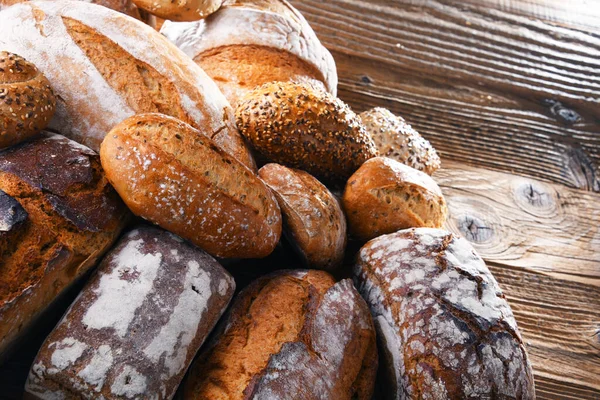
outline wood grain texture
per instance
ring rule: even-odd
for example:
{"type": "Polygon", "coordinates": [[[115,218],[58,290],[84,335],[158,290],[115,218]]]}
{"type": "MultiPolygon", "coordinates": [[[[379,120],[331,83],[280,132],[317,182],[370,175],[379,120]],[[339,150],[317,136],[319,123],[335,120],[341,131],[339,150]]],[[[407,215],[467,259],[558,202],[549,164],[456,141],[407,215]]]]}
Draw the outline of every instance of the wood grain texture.
{"type": "Polygon", "coordinates": [[[302,11],[337,60],[340,78],[340,96],[358,111],[375,106],[384,106],[403,116],[431,141],[445,158],[568,185],[577,188],[600,191],[600,56],[600,36],[576,28],[564,27],[504,11],[498,8],[431,0],[421,2],[346,0],[297,0],[291,2],[302,11]]]}

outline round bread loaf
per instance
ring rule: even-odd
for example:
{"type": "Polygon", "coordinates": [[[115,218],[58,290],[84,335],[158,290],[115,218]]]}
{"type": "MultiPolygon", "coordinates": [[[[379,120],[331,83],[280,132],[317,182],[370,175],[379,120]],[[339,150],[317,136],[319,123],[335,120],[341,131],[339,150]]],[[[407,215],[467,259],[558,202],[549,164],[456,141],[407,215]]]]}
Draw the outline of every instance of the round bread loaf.
{"type": "Polygon", "coordinates": [[[196,21],[204,18],[216,11],[222,4],[225,0],[185,0],[181,1],[159,0],[132,0],[138,7],[154,15],[167,20],[176,21],[196,21]]]}
{"type": "Polygon", "coordinates": [[[330,94],[308,85],[285,82],[272,82],[264,85],[249,93],[239,104],[236,111],[236,121],[241,132],[256,150],[269,161],[304,170],[317,177],[329,181],[345,180],[367,160],[377,155],[375,145],[364,129],[358,116],[344,103],[330,94]]]}
{"type": "Polygon", "coordinates": [[[282,228],[280,210],[274,197],[268,188],[253,172],[220,148],[211,140],[187,124],[162,114],[139,114],[120,123],[107,135],[101,147],[101,161],[109,180],[130,209],[136,214],[187,239],[213,255],[226,258],[259,258],[270,255],[280,238],[282,228]]]}
{"type": "Polygon", "coordinates": [[[440,167],[440,159],[437,153],[430,143],[425,139],[402,118],[393,114],[389,110],[382,108],[374,108],[360,114],[361,119],[367,131],[371,136],[381,156],[391,158],[411,167],[431,175],[440,167]]]}
{"type": "Polygon", "coordinates": [[[335,61],[331,55],[320,42],[313,30],[303,16],[285,0],[237,0],[228,2],[219,11],[202,21],[187,23],[166,22],[160,31],[198,63],[217,84],[234,107],[244,95],[258,86],[272,81],[285,81],[308,82],[323,87],[335,96],[337,87],[337,75],[335,61]]]}
{"type": "Polygon", "coordinates": [[[240,293],[217,329],[213,341],[198,357],[191,368],[184,387],[184,397],[189,400],[236,400],[249,399],[310,400],[314,399],[359,400],[371,400],[377,367],[377,356],[375,334],[367,306],[349,280],[336,283],[328,273],[317,271],[282,271],[258,279],[240,293]]]}
{"type": "Polygon", "coordinates": [[[443,230],[427,228],[416,228],[382,236],[367,243],[360,251],[354,273],[356,285],[370,307],[378,333],[383,384],[388,399],[535,399],[534,379],[527,353],[512,312],[494,277],[467,241],[443,230]]]}
{"type": "Polygon", "coordinates": [[[303,258],[308,266],[319,269],[332,270],[339,266],[343,260],[346,243],[346,220],[340,205],[338,201],[330,191],[314,177],[304,171],[292,169],[276,164],[268,164],[259,169],[259,176],[274,192],[282,212],[284,227],[284,234],[303,258]]]}
{"type": "Polygon", "coordinates": [[[5,51],[0,51],[0,148],[11,146],[37,134],[47,126],[55,111],[56,99],[49,82],[43,74],[31,63],[19,56],[5,51]]]}
{"type": "MultiPolygon", "coordinates": [[[[128,15],[137,19],[141,19],[139,9],[129,0],[79,0],[89,3],[97,4],[111,9],[128,15]]],[[[24,2],[29,0],[0,0],[0,10],[7,7],[15,4],[24,2]]]]}
{"type": "Polygon", "coordinates": [[[348,222],[350,232],[357,239],[366,241],[381,235],[412,227],[441,227],[446,220],[448,212],[446,203],[440,188],[430,176],[391,159],[383,157],[376,157],[364,163],[360,168],[347,182],[342,199],[348,222]]]}

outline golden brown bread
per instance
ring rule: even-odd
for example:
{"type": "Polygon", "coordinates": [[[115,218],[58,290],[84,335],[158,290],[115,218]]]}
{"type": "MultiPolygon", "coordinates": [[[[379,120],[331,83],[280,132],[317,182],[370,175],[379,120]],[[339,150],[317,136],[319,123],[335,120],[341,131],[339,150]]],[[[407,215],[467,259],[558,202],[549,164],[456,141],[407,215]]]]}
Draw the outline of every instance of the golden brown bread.
{"type": "MultiPolygon", "coordinates": [[[[137,19],[142,19],[140,15],[139,9],[133,4],[131,0],[80,0],[89,3],[97,4],[122,13],[128,15],[137,19]]],[[[19,3],[24,2],[29,0],[0,0],[0,9],[19,3]]]]}
{"type": "Polygon", "coordinates": [[[107,135],[101,146],[101,161],[108,178],[127,205],[133,212],[187,239],[213,255],[226,258],[261,258],[271,253],[279,240],[281,233],[281,217],[279,208],[273,195],[263,182],[249,169],[216,145],[213,141],[185,123],[161,114],[139,114],[120,123],[107,135]]]}
{"type": "Polygon", "coordinates": [[[234,400],[263,398],[304,400],[313,399],[371,399],[377,363],[375,336],[368,309],[348,279],[337,284],[328,273],[317,271],[282,271],[258,279],[240,293],[234,300],[232,307],[222,322],[212,343],[197,359],[191,369],[185,384],[184,397],[189,400],[234,400]]]}
{"type": "Polygon", "coordinates": [[[132,0],[138,7],[156,16],[167,20],[176,21],[196,21],[204,18],[216,11],[222,4],[225,0],[185,0],[181,1],[159,0],[132,0]]]}
{"type": "Polygon", "coordinates": [[[274,192],[282,212],[284,224],[284,232],[309,267],[327,270],[332,270],[339,266],[343,260],[346,246],[346,220],[340,205],[338,201],[330,191],[314,177],[304,171],[288,168],[274,163],[263,166],[259,171],[259,176],[274,192]]]}
{"type": "Polygon", "coordinates": [[[272,82],[264,85],[252,91],[241,101],[236,110],[236,122],[241,132],[255,149],[269,161],[304,170],[317,177],[329,181],[345,180],[367,160],[377,155],[374,143],[364,129],[359,118],[345,103],[328,93],[306,84],[298,84],[286,82],[272,82]]]}
{"type": "Polygon", "coordinates": [[[381,235],[412,227],[441,227],[445,222],[448,212],[446,203],[440,188],[431,177],[424,173],[409,167],[392,159],[381,157],[376,157],[364,163],[348,181],[345,188],[342,200],[344,209],[347,217],[350,233],[359,240],[369,240],[381,235]]]}
{"type": "Polygon", "coordinates": [[[55,111],[56,99],[49,82],[46,78],[34,65],[18,55],[4,51],[0,51],[0,149],[16,144],[37,134],[47,126],[55,111]]]}

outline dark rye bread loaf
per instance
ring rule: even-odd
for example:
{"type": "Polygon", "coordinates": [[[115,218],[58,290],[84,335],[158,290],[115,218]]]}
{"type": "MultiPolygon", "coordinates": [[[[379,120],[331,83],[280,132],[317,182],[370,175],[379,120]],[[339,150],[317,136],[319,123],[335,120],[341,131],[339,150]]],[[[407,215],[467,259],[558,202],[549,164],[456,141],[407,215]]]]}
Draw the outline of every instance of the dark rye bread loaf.
{"type": "Polygon", "coordinates": [[[34,318],[68,286],[95,264],[98,259],[111,245],[122,229],[128,212],[106,179],[101,168],[98,156],[91,150],[59,135],[44,133],[36,140],[23,143],[0,152],[0,321],[0,354],[4,352],[34,318]]]}
{"type": "Polygon", "coordinates": [[[368,308],[348,279],[337,283],[325,271],[294,271],[281,271],[258,279],[239,294],[210,346],[198,357],[189,373],[184,392],[187,400],[300,399],[371,399],[377,365],[377,356],[374,331],[368,308]]]}
{"type": "Polygon", "coordinates": [[[354,273],[357,287],[370,306],[380,341],[381,369],[388,399],[535,399],[535,393],[532,369],[512,312],[496,281],[484,263],[467,241],[443,230],[428,228],[416,228],[382,236],[367,243],[360,251],[354,273]]]}
{"type": "Polygon", "coordinates": [[[235,288],[233,279],[212,257],[176,236],[156,228],[142,227],[129,233],[104,259],[95,275],[42,346],[32,366],[26,387],[29,398],[46,399],[50,398],[71,399],[90,398],[117,399],[171,399],[193,357],[229,303],[235,288]]]}

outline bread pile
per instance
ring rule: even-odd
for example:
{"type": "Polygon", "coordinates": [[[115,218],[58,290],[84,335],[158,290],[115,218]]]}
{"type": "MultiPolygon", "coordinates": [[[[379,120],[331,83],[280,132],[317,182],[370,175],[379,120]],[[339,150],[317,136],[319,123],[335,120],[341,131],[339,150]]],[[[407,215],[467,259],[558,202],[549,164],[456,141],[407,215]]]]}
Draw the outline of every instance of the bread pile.
{"type": "Polygon", "coordinates": [[[489,398],[535,399],[532,368],[510,308],[490,271],[466,241],[442,229],[449,212],[442,192],[431,176],[441,163],[433,147],[402,119],[379,107],[358,115],[336,96],[337,75],[334,61],[301,14],[284,0],[152,1],[112,2],[110,8],[82,1],[23,2],[0,10],[0,356],[7,358],[36,319],[71,286],[83,279],[88,282],[37,352],[24,391],[31,399],[172,399],[176,394],[183,399],[372,399],[376,388],[387,399],[489,398]],[[166,20],[160,34],[154,27],[166,20]]]}

